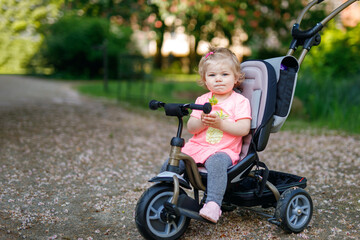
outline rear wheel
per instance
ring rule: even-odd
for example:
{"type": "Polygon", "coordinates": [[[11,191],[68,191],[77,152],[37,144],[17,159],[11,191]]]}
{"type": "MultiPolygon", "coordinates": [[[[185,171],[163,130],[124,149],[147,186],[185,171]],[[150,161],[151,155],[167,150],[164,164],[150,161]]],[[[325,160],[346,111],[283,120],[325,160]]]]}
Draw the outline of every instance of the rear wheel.
{"type": "Polygon", "coordinates": [[[275,212],[275,218],[280,222],[280,226],[287,232],[299,233],[305,229],[309,223],[311,219],[313,210],[313,205],[312,200],[310,196],[304,189],[298,188],[290,188],[283,192],[277,204],[275,212]]]}
{"type": "MultiPolygon", "coordinates": [[[[190,218],[181,215],[176,217],[174,214],[170,214],[164,207],[164,203],[171,202],[173,195],[173,189],[172,185],[167,185],[159,184],[151,187],[145,191],[139,200],[136,207],[136,212],[135,219],[137,227],[143,237],[147,239],[164,239],[168,240],[172,239],[176,239],[183,235],[189,224],[190,218]]],[[[181,188],[180,190],[180,194],[186,194],[181,188]]]]}

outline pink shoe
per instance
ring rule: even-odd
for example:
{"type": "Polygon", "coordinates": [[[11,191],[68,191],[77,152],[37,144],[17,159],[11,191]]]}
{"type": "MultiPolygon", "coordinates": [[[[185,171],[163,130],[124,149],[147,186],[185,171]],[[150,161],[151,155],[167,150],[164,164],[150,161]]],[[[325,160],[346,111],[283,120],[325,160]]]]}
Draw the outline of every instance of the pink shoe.
{"type": "Polygon", "coordinates": [[[204,204],[203,208],[199,211],[199,215],[204,218],[214,223],[217,223],[222,212],[221,213],[220,207],[218,204],[213,201],[207,202],[209,203],[204,204]]]}

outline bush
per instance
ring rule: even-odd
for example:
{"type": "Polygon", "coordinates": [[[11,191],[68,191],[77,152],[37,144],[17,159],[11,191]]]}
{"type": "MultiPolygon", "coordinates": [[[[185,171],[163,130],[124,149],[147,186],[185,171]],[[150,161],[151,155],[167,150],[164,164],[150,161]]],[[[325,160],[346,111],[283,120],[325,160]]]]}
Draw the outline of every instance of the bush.
{"type": "Polygon", "coordinates": [[[333,26],[325,30],[322,36],[322,43],[318,46],[313,48],[305,59],[300,74],[296,94],[300,98],[304,105],[307,114],[311,120],[319,122],[331,128],[342,129],[352,132],[360,133],[360,126],[358,123],[360,120],[360,114],[357,109],[360,104],[360,67],[360,61],[359,57],[360,49],[360,25],[346,31],[338,29],[333,26]]]}
{"type": "Polygon", "coordinates": [[[117,57],[119,53],[126,51],[126,45],[129,41],[131,33],[129,29],[125,28],[121,29],[121,37],[117,36],[109,31],[109,25],[107,19],[69,16],[61,19],[55,24],[44,26],[42,30],[44,37],[44,41],[40,50],[31,61],[28,68],[33,71],[38,68],[52,68],[54,74],[58,77],[95,78],[103,76],[103,49],[106,38],[107,40],[109,72],[110,77],[116,77],[117,57]]]}
{"type": "Polygon", "coordinates": [[[332,25],[324,30],[324,34],[322,34],[322,41],[320,45],[311,49],[310,53],[306,58],[304,62],[305,68],[306,70],[311,71],[316,81],[324,81],[327,79],[332,79],[337,81],[341,81],[341,79],[351,77],[360,73],[360,60],[359,56],[360,50],[360,23],[356,27],[347,29],[339,29],[332,25]]]}

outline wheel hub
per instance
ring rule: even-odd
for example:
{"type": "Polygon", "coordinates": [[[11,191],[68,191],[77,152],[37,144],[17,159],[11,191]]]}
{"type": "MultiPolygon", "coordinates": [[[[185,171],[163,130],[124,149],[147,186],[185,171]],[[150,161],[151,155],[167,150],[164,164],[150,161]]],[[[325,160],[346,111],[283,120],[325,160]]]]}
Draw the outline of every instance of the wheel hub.
{"type": "Polygon", "coordinates": [[[160,220],[164,222],[165,223],[169,223],[177,219],[176,213],[175,213],[174,209],[170,206],[165,204],[162,208],[160,212],[160,220]]]}
{"type": "Polygon", "coordinates": [[[303,213],[301,208],[300,207],[296,207],[293,212],[293,214],[299,216],[303,214],[301,213],[303,213]]]}
{"type": "Polygon", "coordinates": [[[160,211],[160,218],[161,222],[166,223],[168,222],[168,214],[166,212],[165,208],[162,208],[160,211]]]}

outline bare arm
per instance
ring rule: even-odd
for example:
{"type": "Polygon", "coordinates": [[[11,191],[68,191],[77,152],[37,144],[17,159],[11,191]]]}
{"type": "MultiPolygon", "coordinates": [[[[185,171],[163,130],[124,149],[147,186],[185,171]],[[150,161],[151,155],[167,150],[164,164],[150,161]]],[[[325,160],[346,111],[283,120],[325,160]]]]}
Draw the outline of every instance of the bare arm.
{"type": "Polygon", "coordinates": [[[245,136],[249,133],[250,129],[251,121],[250,119],[241,119],[235,122],[230,121],[221,119],[217,114],[206,114],[202,115],[202,122],[198,119],[204,126],[212,127],[217,128],[234,136],[245,136]]]}
{"type": "Polygon", "coordinates": [[[192,134],[196,134],[200,132],[206,128],[206,127],[202,122],[202,120],[194,117],[190,117],[187,123],[187,127],[188,131],[192,134]]]}

